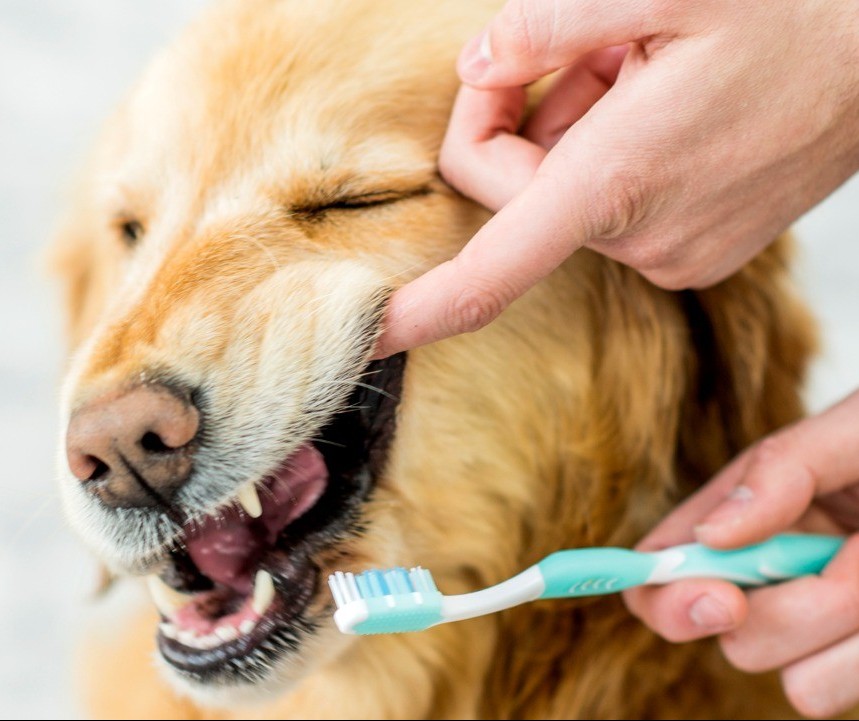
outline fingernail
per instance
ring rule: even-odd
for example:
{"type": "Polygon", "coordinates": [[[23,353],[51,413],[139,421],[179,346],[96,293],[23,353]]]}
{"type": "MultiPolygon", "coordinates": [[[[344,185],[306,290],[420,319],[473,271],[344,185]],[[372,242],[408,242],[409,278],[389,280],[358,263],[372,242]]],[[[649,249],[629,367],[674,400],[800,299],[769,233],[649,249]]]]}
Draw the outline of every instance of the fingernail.
{"type": "Polygon", "coordinates": [[[486,74],[492,63],[492,54],[488,29],[484,31],[470,40],[466,45],[461,56],[459,71],[461,77],[464,82],[477,82],[486,74]]]}
{"type": "Polygon", "coordinates": [[[708,631],[715,632],[726,631],[734,627],[734,621],[727,607],[711,595],[703,595],[694,602],[689,611],[689,617],[695,625],[708,631]]]}
{"type": "Polygon", "coordinates": [[[740,485],[732,490],[720,507],[707,518],[706,523],[698,526],[694,529],[696,533],[711,527],[740,523],[748,506],[755,498],[754,492],[748,486],[740,485]]]}
{"type": "Polygon", "coordinates": [[[744,485],[737,485],[728,496],[728,500],[733,500],[745,502],[752,500],[754,496],[752,489],[744,485]]]}

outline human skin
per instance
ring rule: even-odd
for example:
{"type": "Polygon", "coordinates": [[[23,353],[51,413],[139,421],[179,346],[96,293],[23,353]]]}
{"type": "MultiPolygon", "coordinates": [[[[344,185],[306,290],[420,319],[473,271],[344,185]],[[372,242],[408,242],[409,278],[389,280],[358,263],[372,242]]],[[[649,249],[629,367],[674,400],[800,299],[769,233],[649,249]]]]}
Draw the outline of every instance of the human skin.
{"type": "MultiPolygon", "coordinates": [[[[497,213],[457,256],[400,289],[391,299],[377,357],[483,327],[579,248],[587,247],[635,268],[654,283],[668,289],[708,287],[732,274],[792,223],[859,169],[859,3],[842,0],[749,0],[727,3],[722,0],[510,0],[484,31],[465,46],[457,67],[463,81],[440,158],[441,173],[452,185],[497,213]],[[550,90],[523,126],[526,84],[560,70],[550,90]]],[[[827,717],[859,702],[859,537],[853,535],[823,574],[747,593],[724,581],[687,581],[625,593],[628,608],[663,637],[678,642],[717,634],[728,661],[749,672],[780,669],[788,698],[805,715],[827,717]]],[[[639,547],[653,549],[696,539],[717,549],[742,546],[789,529],[850,534],[859,528],[859,401],[858,392],[831,409],[769,437],[744,453],[647,536],[639,547]]]]}
{"type": "Polygon", "coordinates": [[[392,298],[377,355],[381,356],[482,327],[580,247],[588,247],[635,268],[656,284],[671,289],[710,286],[734,272],[794,221],[859,169],[859,4],[843,0],[746,0],[727,3],[722,0],[512,0],[462,52],[458,66],[463,81],[440,158],[441,174],[458,189],[497,212],[460,253],[399,290],[392,298]],[[559,79],[529,122],[518,132],[526,101],[523,85],[562,68],[559,79]]]}

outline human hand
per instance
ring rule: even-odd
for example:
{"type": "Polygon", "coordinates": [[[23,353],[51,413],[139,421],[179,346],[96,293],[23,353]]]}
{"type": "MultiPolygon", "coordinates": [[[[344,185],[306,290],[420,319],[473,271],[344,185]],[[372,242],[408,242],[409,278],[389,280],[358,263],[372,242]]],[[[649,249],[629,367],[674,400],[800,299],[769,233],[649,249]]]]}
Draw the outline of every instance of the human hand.
{"type": "Polygon", "coordinates": [[[392,298],[378,357],[481,327],[583,245],[639,270],[654,283],[669,289],[708,286],[730,275],[859,168],[859,5],[838,0],[807,0],[685,3],[666,0],[510,0],[485,31],[465,47],[457,65],[463,82],[440,157],[441,172],[453,186],[497,212],[457,256],[399,290],[392,298]],[[520,130],[526,100],[523,85],[564,67],[533,116],[520,130]]]}
{"type": "Polygon", "coordinates": [[[780,671],[787,698],[803,714],[827,719],[859,703],[859,688],[855,681],[859,665],[859,535],[854,534],[859,529],[859,391],[822,414],[804,420],[765,439],[737,458],[707,485],[678,508],[639,544],[639,550],[654,550],[695,540],[715,548],[733,548],[752,544],[789,529],[818,533],[853,534],[820,576],[807,577],[745,593],[725,581],[697,580],[631,590],[623,594],[630,610],[656,632],[670,641],[681,642],[718,634],[723,653],[734,666],[747,672],[780,671]]]}

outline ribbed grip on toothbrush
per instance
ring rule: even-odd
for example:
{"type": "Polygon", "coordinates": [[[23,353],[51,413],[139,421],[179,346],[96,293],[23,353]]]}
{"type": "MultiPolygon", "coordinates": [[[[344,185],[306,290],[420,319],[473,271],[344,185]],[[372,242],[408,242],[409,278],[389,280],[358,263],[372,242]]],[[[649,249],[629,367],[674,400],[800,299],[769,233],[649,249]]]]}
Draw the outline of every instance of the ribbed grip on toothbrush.
{"type": "Polygon", "coordinates": [[[760,544],[729,551],[717,551],[698,544],[679,546],[650,554],[655,561],[654,568],[645,582],[651,584],[662,584],[677,580],[691,578],[715,578],[728,580],[743,586],[757,586],[821,572],[842,546],[844,541],[842,537],[805,534],[783,534],[772,538],[760,544]]]}
{"type": "Polygon", "coordinates": [[[553,553],[537,564],[545,583],[545,589],[539,598],[563,598],[593,596],[609,594],[646,583],[657,561],[651,555],[618,548],[591,548],[567,550],[553,553]]]}

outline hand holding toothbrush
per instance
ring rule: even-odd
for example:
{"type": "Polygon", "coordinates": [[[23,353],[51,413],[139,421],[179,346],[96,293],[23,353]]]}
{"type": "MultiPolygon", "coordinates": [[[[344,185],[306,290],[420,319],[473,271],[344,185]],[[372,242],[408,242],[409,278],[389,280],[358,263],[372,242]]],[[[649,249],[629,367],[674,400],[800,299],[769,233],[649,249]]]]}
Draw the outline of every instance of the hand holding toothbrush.
{"type": "MultiPolygon", "coordinates": [[[[624,593],[629,610],[667,640],[679,642],[718,634],[726,658],[739,669],[751,672],[780,670],[786,694],[801,713],[814,717],[830,717],[859,703],[859,687],[854,683],[859,666],[859,535],[853,535],[822,574],[745,592],[725,581],[687,580],[660,587],[635,588],[624,593]]],[[[823,534],[855,533],[859,528],[859,391],[830,409],[776,433],[745,452],[667,518],[639,544],[639,550],[651,551],[695,540],[713,548],[728,549],[749,545],[790,529],[823,534]]]]}

